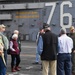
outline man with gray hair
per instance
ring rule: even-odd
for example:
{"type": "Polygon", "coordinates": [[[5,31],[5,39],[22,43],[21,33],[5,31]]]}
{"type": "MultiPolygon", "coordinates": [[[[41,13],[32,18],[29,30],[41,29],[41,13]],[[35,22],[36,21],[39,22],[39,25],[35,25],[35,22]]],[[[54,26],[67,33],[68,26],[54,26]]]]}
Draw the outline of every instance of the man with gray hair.
{"type": "Polygon", "coordinates": [[[61,34],[66,34],[66,29],[65,28],[61,28],[60,31],[61,34]]]}
{"type": "Polygon", "coordinates": [[[61,28],[60,33],[61,36],[58,38],[58,50],[57,63],[57,75],[71,75],[72,71],[71,57],[71,54],[73,46],[73,41],[70,37],[66,35],[66,29],[65,28],[61,28]]]}

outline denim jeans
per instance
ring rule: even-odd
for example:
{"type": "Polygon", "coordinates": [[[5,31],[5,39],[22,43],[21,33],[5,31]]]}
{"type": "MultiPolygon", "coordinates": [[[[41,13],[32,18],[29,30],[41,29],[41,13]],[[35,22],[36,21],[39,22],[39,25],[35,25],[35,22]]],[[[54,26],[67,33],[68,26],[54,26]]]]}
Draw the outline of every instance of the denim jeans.
{"type": "Polygon", "coordinates": [[[6,67],[3,62],[2,58],[0,56],[0,75],[6,75],[6,67]]]}
{"type": "Polygon", "coordinates": [[[40,56],[36,47],[36,58],[35,62],[39,62],[40,60],[40,56]]]}
{"type": "Polygon", "coordinates": [[[60,53],[62,54],[58,54],[57,61],[57,75],[71,75],[72,71],[72,67],[71,58],[71,54],[67,53],[60,53]]]}

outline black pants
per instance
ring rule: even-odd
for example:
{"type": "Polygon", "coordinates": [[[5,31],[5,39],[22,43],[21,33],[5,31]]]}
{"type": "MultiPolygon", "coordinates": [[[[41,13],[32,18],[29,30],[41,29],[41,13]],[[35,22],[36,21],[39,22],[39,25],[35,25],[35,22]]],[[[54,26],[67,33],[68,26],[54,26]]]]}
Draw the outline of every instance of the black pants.
{"type": "Polygon", "coordinates": [[[72,53],[72,73],[75,73],[75,53],[72,53]]]}
{"type": "Polygon", "coordinates": [[[19,66],[20,60],[20,55],[18,54],[19,55],[15,54],[12,54],[11,57],[11,68],[14,68],[12,67],[17,66],[15,67],[19,66]],[[16,65],[15,66],[15,61],[16,61],[16,65]],[[17,60],[15,60],[15,59],[16,59],[17,60]]]}

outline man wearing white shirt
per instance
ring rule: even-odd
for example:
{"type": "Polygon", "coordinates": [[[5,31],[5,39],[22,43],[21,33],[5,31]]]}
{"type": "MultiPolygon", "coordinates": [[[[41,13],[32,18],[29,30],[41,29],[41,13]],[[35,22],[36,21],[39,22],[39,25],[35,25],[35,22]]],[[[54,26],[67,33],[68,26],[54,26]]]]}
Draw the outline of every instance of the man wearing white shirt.
{"type": "Polygon", "coordinates": [[[66,29],[64,28],[63,27],[60,31],[61,36],[58,38],[58,51],[57,64],[57,75],[71,75],[72,71],[71,57],[71,54],[73,46],[73,41],[70,37],[66,35],[66,29]]]}

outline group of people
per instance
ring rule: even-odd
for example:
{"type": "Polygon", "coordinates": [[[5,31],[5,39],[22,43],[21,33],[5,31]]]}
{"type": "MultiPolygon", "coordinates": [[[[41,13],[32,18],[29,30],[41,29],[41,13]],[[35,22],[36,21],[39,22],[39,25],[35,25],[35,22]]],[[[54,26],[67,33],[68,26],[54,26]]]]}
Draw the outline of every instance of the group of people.
{"type": "MultiPolygon", "coordinates": [[[[58,36],[55,34],[51,32],[51,29],[49,25],[47,24],[45,24],[41,30],[40,28],[40,30],[37,42],[37,48],[36,50],[37,52],[40,56],[42,63],[42,74],[44,75],[48,75],[50,69],[50,75],[75,75],[75,28],[72,26],[70,29],[70,33],[69,35],[65,34],[67,33],[65,28],[61,28],[60,31],[60,35],[58,36]]],[[[0,75],[6,75],[7,61],[7,52],[8,48],[10,50],[11,60],[11,71],[13,72],[20,71],[20,65],[19,67],[20,62],[20,58],[21,46],[21,42],[19,36],[19,32],[18,30],[14,30],[14,31],[11,37],[10,38],[9,42],[6,36],[5,36],[3,32],[5,31],[6,26],[2,24],[1,26],[0,24],[0,75]]]]}
{"type": "Polygon", "coordinates": [[[58,36],[55,34],[51,32],[51,27],[50,29],[49,25],[45,24],[41,30],[40,34],[39,35],[37,45],[37,49],[36,49],[38,54],[39,54],[41,59],[42,65],[42,74],[44,75],[48,75],[50,69],[50,75],[75,75],[75,48],[74,50],[75,46],[75,30],[73,26],[70,28],[70,32],[71,32],[68,36],[65,28],[61,28],[60,31],[60,35],[58,36]]]}
{"type": "Polygon", "coordinates": [[[21,42],[19,36],[19,31],[18,30],[14,30],[14,31],[9,40],[7,38],[4,33],[6,28],[6,26],[2,24],[0,26],[0,75],[8,75],[6,74],[7,72],[7,56],[8,50],[10,50],[11,60],[11,71],[13,72],[20,71],[20,68],[22,67],[19,66],[20,62],[20,58],[21,46],[21,42]]]}

